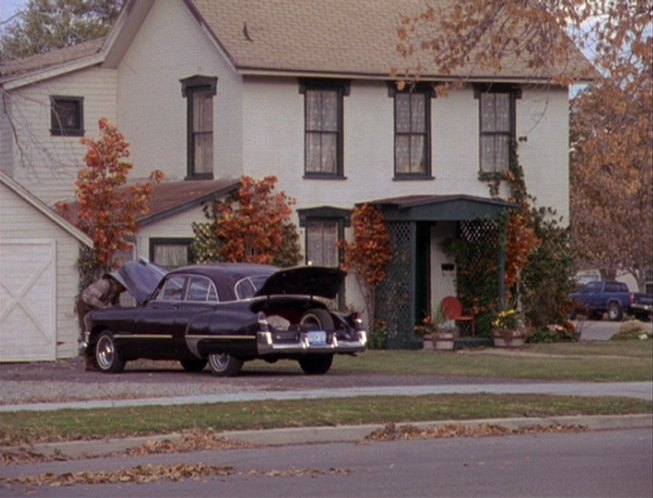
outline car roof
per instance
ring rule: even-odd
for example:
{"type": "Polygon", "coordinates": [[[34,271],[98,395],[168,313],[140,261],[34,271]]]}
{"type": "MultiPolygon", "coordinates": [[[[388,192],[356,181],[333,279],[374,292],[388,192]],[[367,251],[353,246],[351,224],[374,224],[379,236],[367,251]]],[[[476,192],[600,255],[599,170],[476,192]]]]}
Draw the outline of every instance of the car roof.
{"type": "Polygon", "coordinates": [[[241,280],[248,277],[254,277],[258,276],[266,278],[279,270],[276,266],[245,263],[216,263],[212,264],[193,265],[176,268],[168,273],[167,278],[170,278],[175,275],[198,275],[205,276],[212,280],[216,286],[221,300],[229,300],[236,299],[235,292],[235,285],[241,280]]]}

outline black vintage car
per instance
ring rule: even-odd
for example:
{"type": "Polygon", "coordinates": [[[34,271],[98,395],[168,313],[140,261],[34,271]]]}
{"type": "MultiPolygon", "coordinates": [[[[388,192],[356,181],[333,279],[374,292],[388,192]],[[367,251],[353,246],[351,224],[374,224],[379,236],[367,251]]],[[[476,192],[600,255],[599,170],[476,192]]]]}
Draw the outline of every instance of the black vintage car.
{"type": "Polygon", "coordinates": [[[281,359],[297,360],[306,374],[325,374],[331,367],[334,354],[355,354],[365,350],[367,336],[356,314],[345,315],[328,309],[326,301],[335,297],[347,274],[339,269],[309,266],[281,270],[270,266],[246,264],[223,264],[188,266],[166,273],[144,261],[128,263],[111,275],[122,283],[136,300],[136,307],[115,307],[92,312],[91,330],[86,332],[82,351],[93,358],[100,372],[116,373],[122,371],[127,361],[139,358],[178,360],[186,371],[202,371],[208,362],[213,375],[234,376],[240,372],[243,362],[259,358],[271,362],[281,359]]]}

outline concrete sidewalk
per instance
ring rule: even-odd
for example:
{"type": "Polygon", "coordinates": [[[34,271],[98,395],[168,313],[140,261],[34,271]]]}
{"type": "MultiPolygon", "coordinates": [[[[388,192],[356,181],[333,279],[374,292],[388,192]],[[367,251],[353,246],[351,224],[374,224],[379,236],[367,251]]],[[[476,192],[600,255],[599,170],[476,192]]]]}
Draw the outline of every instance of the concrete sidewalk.
{"type": "Polygon", "coordinates": [[[653,382],[593,383],[574,382],[540,383],[498,384],[469,384],[366,387],[336,389],[318,389],[287,391],[259,391],[210,395],[128,399],[94,400],[48,403],[32,403],[0,405],[0,412],[35,411],[50,411],[66,409],[90,409],[147,406],[161,406],[273,400],[289,400],[347,398],[369,396],[414,396],[438,394],[476,394],[480,393],[501,394],[542,394],[572,396],[599,396],[624,397],[648,400],[653,400],[653,382]]]}

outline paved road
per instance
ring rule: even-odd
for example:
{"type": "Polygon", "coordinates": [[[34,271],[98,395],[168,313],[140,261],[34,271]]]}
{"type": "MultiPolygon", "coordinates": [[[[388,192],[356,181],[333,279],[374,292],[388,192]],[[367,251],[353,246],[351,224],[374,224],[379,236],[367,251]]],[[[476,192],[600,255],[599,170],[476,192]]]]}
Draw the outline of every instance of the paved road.
{"type": "Polygon", "coordinates": [[[412,441],[370,442],[361,444],[335,443],[148,456],[93,459],[5,467],[0,470],[0,477],[35,476],[49,472],[59,475],[81,472],[115,472],[144,464],[170,466],[177,465],[209,465],[232,468],[230,475],[187,479],[176,482],[159,480],[146,484],[82,484],[60,487],[44,485],[27,491],[22,485],[0,486],[0,497],[35,496],[48,498],[61,497],[207,497],[211,496],[274,497],[286,498],[332,496],[373,497],[419,497],[438,496],[483,497],[532,497],[555,496],[578,497],[649,497],[653,495],[652,460],[652,433],[650,429],[575,433],[542,433],[518,436],[437,439],[412,441]]]}

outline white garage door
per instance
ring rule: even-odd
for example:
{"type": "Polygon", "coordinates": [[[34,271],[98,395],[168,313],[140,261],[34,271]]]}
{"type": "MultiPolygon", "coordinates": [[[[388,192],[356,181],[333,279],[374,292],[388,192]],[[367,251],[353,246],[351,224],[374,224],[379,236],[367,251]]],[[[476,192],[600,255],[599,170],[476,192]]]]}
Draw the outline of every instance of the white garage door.
{"type": "Polygon", "coordinates": [[[56,283],[55,240],[20,240],[18,241],[0,241],[0,361],[23,361],[54,360],[56,353],[56,283]]]}

